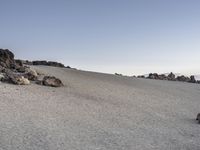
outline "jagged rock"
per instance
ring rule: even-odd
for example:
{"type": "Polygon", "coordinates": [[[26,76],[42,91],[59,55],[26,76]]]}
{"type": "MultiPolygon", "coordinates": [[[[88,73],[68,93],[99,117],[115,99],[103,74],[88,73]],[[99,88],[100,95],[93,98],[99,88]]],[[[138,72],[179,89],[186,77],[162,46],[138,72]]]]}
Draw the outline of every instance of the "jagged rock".
{"type": "Polygon", "coordinates": [[[193,74],[191,77],[190,75],[190,81],[188,82],[195,83],[196,83],[196,80],[193,74]]]}
{"type": "Polygon", "coordinates": [[[190,78],[183,75],[181,76],[179,76],[175,79],[178,81],[189,82],[190,80],[190,78]]]}
{"type": "Polygon", "coordinates": [[[198,113],[197,116],[196,120],[197,120],[200,125],[200,113],[198,113]]]}
{"type": "Polygon", "coordinates": [[[61,80],[53,76],[45,76],[42,81],[42,84],[46,86],[59,87],[63,86],[63,84],[61,80]]]}
{"type": "Polygon", "coordinates": [[[170,80],[174,81],[175,79],[175,74],[174,74],[171,72],[168,76],[168,80],[170,80]]]}
{"type": "Polygon", "coordinates": [[[14,54],[10,51],[7,49],[0,49],[0,65],[3,67],[7,68],[14,69],[16,66],[14,58],[14,54]]]}

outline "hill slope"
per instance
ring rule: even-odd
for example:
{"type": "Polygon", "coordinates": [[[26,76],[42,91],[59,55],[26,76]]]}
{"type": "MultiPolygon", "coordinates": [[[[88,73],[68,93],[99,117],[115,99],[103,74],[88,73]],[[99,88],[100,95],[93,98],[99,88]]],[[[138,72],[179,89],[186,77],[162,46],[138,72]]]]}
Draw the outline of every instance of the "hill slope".
{"type": "Polygon", "coordinates": [[[151,150],[160,149],[164,150],[175,149],[185,149],[200,150],[200,127],[195,120],[197,113],[200,112],[200,85],[187,83],[141,79],[125,77],[89,72],[68,69],[43,66],[34,66],[35,69],[46,74],[54,75],[62,80],[65,86],[61,88],[54,88],[41,86],[33,84],[29,86],[18,86],[0,83],[0,145],[0,149],[13,150],[22,150],[33,149],[42,150],[46,149],[51,150],[59,149],[82,150],[128,150],[132,149],[143,150],[151,150]]]}

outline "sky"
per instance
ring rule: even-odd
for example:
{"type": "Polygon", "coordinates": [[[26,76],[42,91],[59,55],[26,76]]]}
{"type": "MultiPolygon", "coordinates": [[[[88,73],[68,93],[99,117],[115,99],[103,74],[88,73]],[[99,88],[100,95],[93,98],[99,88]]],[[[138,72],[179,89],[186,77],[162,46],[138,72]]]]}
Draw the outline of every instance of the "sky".
{"type": "Polygon", "coordinates": [[[200,0],[0,0],[0,48],[7,48],[14,52],[16,58],[32,60],[49,60],[61,62],[65,64],[80,69],[108,73],[121,73],[127,75],[135,75],[144,74],[152,72],[163,73],[171,72],[187,74],[200,74],[200,7],[200,0]]]}

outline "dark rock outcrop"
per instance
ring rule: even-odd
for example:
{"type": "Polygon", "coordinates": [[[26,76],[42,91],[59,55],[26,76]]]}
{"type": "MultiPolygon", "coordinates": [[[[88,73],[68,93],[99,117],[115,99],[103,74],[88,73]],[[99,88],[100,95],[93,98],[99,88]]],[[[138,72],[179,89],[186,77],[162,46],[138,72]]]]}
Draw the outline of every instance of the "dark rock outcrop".
{"type": "Polygon", "coordinates": [[[36,83],[41,84],[46,86],[59,87],[63,86],[63,84],[61,80],[53,76],[45,76],[42,81],[43,82],[39,82],[39,81],[36,83]]]}
{"type": "Polygon", "coordinates": [[[0,49],[0,66],[6,68],[15,69],[16,65],[14,58],[14,54],[10,51],[7,49],[0,49]]]}
{"type": "Polygon", "coordinates": [[[52,61],[33,61],[32,64],[35,65],[43,65],[47,66],[60,67],[66,67],[61,63],[60,63],[52,61]]]}

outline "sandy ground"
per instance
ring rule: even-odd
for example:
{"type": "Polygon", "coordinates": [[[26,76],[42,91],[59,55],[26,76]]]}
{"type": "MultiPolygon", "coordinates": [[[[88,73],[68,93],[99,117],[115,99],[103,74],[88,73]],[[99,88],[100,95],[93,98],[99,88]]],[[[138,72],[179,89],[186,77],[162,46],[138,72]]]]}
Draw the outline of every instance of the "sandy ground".
{"type": "Polygon", "coordinates": [[[0,150],[200,150],[200,125],[196,122],[195,118],[200,109],[200,85],[187,83],[141,79],[80,71],[40,66],[35,68],[41,72],[61,78],[66,87],[58,88],[45,87],[33,84],[28,86],[17,86],[8,84],[0,83],[0,150]]]}

